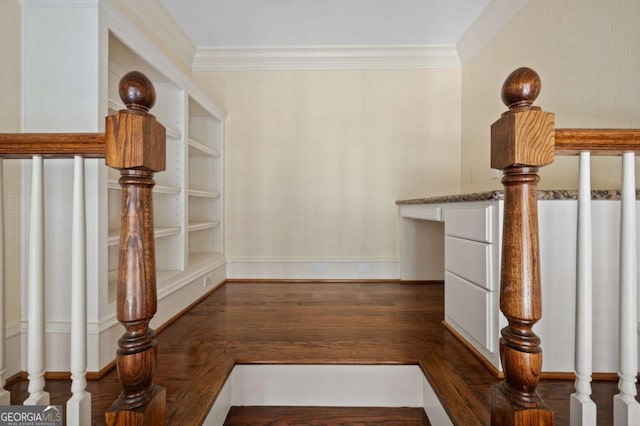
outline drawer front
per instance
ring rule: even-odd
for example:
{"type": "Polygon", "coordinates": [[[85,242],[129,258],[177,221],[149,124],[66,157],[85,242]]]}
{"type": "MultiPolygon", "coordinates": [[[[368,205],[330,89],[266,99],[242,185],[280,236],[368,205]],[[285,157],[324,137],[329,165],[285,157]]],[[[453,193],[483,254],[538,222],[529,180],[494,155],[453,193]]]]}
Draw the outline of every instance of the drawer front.
{"type": "Polygon", "coordinates": [[[494,352],[493,337],[491,325],[491,292],[481,288],[453,274],[445,272],[445,316],[447,320],[454,323],[459,327],[466,331],[476,342],[469,342],[476,346],[479,344],[490,352],[494,352]]]}
{"type": "Polygon", "coordinates": [[[445,228],[445,234],[489,243],[494,242],[492,233],[491,218],[493,206],[476,206],[474,207],[456,207],[446,208],[444,212],[445,228]]]}
{"type": "Polygon", "coordinates": [[[400,205],[400,213],[401,217],[417,219],[436,221],[442,221],[441,207],[433,205],[400,205]]]}
{"type": "Polygon", "coordinates": [[[492,245],[486,243],[446,236],[445,239],[445,267],[447,270],[489,290],[494,290],[496,286],[493,279],[492,254],[492,245]]]}

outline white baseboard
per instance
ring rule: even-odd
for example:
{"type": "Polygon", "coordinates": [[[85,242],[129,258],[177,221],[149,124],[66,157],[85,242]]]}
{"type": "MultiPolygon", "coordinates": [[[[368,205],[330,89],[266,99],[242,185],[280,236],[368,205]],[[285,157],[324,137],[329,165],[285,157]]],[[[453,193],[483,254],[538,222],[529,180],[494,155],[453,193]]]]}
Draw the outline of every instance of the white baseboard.
{"type": "Polygon", "coordinates": [[[203,425],[208,426],[217,426],[222,425],[231,406],[319,406],[342,407],[423,407],[434,425],[452,425],[445,411],[419,367],[414,365],[236,365],[203,425]]]}
{"type": "Polygon", "coordinates": [[[365,280],[380,279],[396,280],[400,278],[400,260],[396,258],[361,258],[357,259],[323,258],[306,258],[302,259],[284,258],[227,258],[227,278],[232,279],[316,279],[320,280],[337,279],[361,279],[365,280]]]}

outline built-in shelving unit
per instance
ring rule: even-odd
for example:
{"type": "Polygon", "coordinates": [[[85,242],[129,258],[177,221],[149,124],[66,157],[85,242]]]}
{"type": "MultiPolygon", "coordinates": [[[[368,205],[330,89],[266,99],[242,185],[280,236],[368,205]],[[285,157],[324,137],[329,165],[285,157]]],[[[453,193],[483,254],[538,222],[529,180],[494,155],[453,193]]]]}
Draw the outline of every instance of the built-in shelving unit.
{"type": "MultiPolygon", "coordinates": [[[[156,90],[156,103],[150,112],[166,127],[166,171],[155,174],[154,203],[155,245],[158,289],[172,285],[169,279],[194,266],[202,266],[223,255],[222,227],[223,197],[223,120],[216,112],[206,106],[209,101],[189,92],[168,79],[154,67],[143,60],[112,34],[109,38],[109,83],[108,104],[109,112],[114,113],[125,107],[119,99],[118,84],[122,76],[127,72],[134,69],[144,72],[152,81],[156,90]]],[[[109,226],[108,241],[109,299],[114,302],[117,275],[120,198],[117,170],[109,169],[108,174],[108,190],[109,226]]]]}
{"type": "Polygon", "coordinates": [[[194,266],[222,255],[222,207],[223,169],[222,154],[224,133],[222,123],[196,100],[189,96],[188,107],[188,198],[188,266],[194,266]]]}

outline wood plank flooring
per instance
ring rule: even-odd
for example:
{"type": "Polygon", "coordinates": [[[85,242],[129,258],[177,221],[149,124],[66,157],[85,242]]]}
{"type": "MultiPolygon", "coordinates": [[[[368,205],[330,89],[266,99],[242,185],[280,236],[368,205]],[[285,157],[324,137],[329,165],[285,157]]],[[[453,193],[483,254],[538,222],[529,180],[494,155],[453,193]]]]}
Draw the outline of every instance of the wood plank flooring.
{"type": "MultiPolygon", "coordinates": [[[[336,364],[419,364],[443,400],[447,401],[450,415],[458,425],[489,424],[490,387],[498,382],[443,326],[443,286],[438,284],[356,283],[228,283],[217,290],[179,320],[165,329],[158,337],[158,358],[155,383],[166,388],[169,425],[198,425],[205,418],[218,392],[235,363],[336,364]]],[[[114,370],[99,381],[89,382],[88,389],[93,395],[93,425],[104,424],[103,415],[120,391],[114,370]]],[[[572,381],[542,381],[539,388],[541,394],[556,413],[556,425],[568,424],[569,394],[573,392],[572,381]]],[[[594,382],[594,399],[599,404],[598,425],[612,425],[612,396],[616,391],[616,382],[594,382]]],[[[63,404],[70,394],[68,381],[47,381],[47,390],[52,394],[52,403],[63,404]]],[[[11,385],[12,403],[20,403],[27,397],[25,381],[11,385]]]]}
{"type": "Polygon", "coordinates": [[[423,408],[375,408],[325,407],[232,407],[224,426],[245,426],[249,425],[256,426],[344,426],[431,426],[423,408]]]}

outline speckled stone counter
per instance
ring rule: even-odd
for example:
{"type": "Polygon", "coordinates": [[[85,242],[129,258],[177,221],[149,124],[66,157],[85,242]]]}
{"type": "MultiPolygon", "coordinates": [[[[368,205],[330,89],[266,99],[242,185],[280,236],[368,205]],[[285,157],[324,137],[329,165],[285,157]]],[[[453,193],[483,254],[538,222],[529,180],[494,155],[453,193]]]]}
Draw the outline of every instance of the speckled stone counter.
{"type": "MultiPolygon", "coordinates": [[[[441,196],[400,200],[396,201],[396,205],[433,204],[464,202],[504,200],[504,191],[501,190],[463,194],[441,196]]],[[[538,200],[577,200],[578,191],[574,190],[540,190],[537,192],[538,200]]],[[[620,191],[614,190],[592,190],[592,200],[620,200],[620,191]]],[[[636,194],[637,199],[640,195],[640,190],[636,194]]]]}

